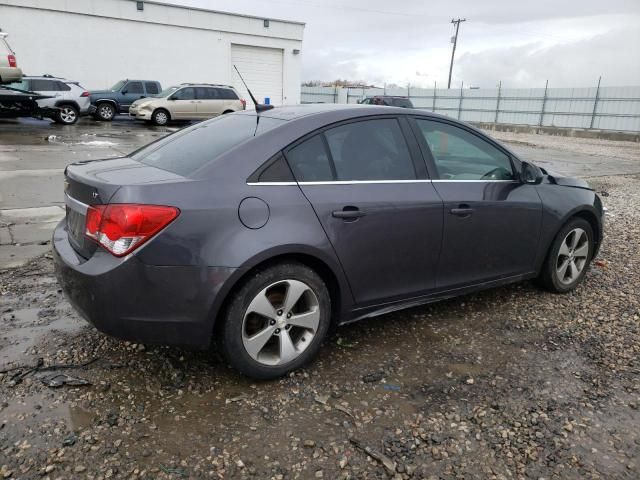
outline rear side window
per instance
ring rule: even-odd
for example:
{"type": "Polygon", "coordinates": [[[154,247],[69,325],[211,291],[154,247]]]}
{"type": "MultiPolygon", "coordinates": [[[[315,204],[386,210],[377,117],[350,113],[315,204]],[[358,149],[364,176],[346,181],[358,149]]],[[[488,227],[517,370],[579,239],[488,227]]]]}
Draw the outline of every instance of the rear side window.
{"type": "Polygon", "coordinates": [[[237,94],[232,90],[230,89],[217,89],[218,91],[219,98],[226,100],[237,100],[238,98],[237,94]]]}
{"type": "Polygon", "coordinates": [[[57,83],[60,83],[54,80],[38,79],[30,79],[31,86],[31,90],[36,91],[58,91],[58,87],[57,83]]]}
{"type": "Polygon", "coordinates": [[[297,145],[289,150],[286,155],[287,159],[296,178],[300,182],[325,181],[333,181],[334,177],[330,160],[323,141],[322,134],[319,134],[297,145]]]}
{"type": "Polygon", "coordinates": [[[144,92],[142,82],[130,82],[126,85],[125,90],[130,94],[143,94],[144,92]]]}
{"type": "Polygon", "coordinates": [[[157,94],[159,93],[159,89],[157,84],[152,82],[145,82],[145,86],[147,94],[157,94]]]}
{"type": "Polygon", "coordinates": [[[185,176],[189,175],[246,140],[256,137],[284,123],[285,121],[261,116],[258,123],[256,115],[224,115],[214,119],[197,124],[179,131],[147,146],[131,154],[131,158],[142,163],[185,176]]]}
{"type": "Polygon", "coordinates": [[[282,153],[278,153],[257,170],[248,180],[249,183],[282,182],[294,182],[295,180],[293,175],[282,153]]]}
{"type": "Polygon", "coordinates": [[[196,87],[196,98],[203,100],[215,100],[219,99],[217,89],[206,87],[196,87]]]}
{"type": "Polygon", "coordinates": [[[410,100],[405,98],[393,98],[390,103],[394,106],[405,108],[413,108],[413,106],[410,100]]]}
{"type": "Polygon", "coordinates": [[[70,91],[71,89],[71,87],[67,84],[63,82],[59,81],[57,81],[56,84],[57,90],[60,91],[70,91]]]}
{"type": "Polygon", "coordinates": [[[399,125],[397,119],[377,119],[346,124],[326,131],[325,133],[330,150],[338,180],[348,181],[353,180],[409,180],[416,179],[416,173],[409,150],[399,125]]]}

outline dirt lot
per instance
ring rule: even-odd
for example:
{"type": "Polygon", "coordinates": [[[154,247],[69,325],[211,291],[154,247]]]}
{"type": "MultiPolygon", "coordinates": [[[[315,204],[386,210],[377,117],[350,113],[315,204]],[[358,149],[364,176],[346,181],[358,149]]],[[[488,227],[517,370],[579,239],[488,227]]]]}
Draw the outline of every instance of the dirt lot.
{"type": "Polygon", "coordinates": [[[605,244],[579,290],[567,295],[552,295],[528,282],[394,314],[342,328],[326,344],[317,362],[279,381],[256,383],[239,376],[211,353],[129,344],[105,337],[78,318],[57,287],[48,254],[0,275],[0,478],[30,479],[121,478],[171,479],[188,478],[324,479],[345,478],[521,478],[640,478],[640,175],[600,177],[591,181],[608,209],[605,244]],[[88,382],[87,386],[49,386],[65,379],[88,382]]]}

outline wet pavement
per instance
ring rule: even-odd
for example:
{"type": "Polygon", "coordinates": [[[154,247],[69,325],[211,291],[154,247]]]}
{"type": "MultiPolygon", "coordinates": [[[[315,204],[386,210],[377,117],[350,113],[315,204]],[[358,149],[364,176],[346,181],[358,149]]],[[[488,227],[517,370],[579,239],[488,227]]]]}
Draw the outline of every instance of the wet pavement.
{"type": "MultiPolygon", "coordinates": [[[[324,479],[343,478],[437,479],[442,478],[639,478],[640,467],[640,175],[610,176],[592,180],[608,208],[607,239],[584,284],[569,295],[551,295],[528,282],[388,315],[341,328],[325,343],[317,361],[287,377],[274,382],[252,382],[225,366],[216,353],[132,344],[105,337],[83,321],[65,300],[54,279],[50,255],[33,230],[51,228],[61,202],[60,174],[16,174],[11,181],[0,175],[2,222],[11,224],[10,237],[34,235],[24,246],[2,243],[0,251],[13,248],[21,266],[0,271],[0,478],[30,479],[121,478],[170,479],[189,478],[324,479]],[[84,386],[47,386],[56,374],[90,382],[84,386]],[[43,247],[41,252],[27,253],[28,246],[43,247]]],[[[73,155],[84,158],[117,156],[166,133],[122,120],[109,125],[85,122],[72,129],[36,124],[37,136],[24,133],[21,125],[0,123],[0,168],[4,172],[60,170],[73,155]],[[115,140],[116,145],[81,144],[115,140]]],[[[543,148],[530,143],[511,146],[528,158],[551,158],[556,171],[574,173],[584,152],[543,148]]],[[[624,173],[634,165],[627,156],[588,156],[601,174],[624,173]]]]}

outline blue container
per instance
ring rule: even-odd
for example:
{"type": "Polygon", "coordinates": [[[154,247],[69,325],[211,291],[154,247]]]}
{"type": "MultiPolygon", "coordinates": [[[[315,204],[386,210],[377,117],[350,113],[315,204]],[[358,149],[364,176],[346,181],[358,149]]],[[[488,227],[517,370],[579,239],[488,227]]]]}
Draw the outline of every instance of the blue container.
{"type": "Polygon", "coordinates": [[[264,102],[265,105],[270,105],[270,97],[265,97],[264,102]]]}

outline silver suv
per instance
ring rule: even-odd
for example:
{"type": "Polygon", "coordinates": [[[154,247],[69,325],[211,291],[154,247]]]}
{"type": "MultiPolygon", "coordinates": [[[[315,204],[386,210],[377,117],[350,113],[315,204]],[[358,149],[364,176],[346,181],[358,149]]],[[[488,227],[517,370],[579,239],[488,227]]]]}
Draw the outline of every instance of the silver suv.
{"type": "Polygon", "coordinates": [[[12,83],[8,86],[33,92],[50,97],[36,101],[41,109],[48,110],[52,112],[51,118],[58,123],[69,125],[76,123],[79,116],[88,115],[96,107],[92,107],[90,101],[90,93],[79,84],[79,83],[47,75],[42,76],[24,76],[21,81],[12,83]]]}
{"type": "Polygon", "coordinates": [[[246,101],[240,98],[234,87],[226,85],[202,84],[194,84],[188,83],[171,87],[154,96],[135,101],[129,108],[129,114],[137,119],[150,121],[157,125],[164,125],[171,120],[205,120],[223,114],[246,109],[246,101]]]}

